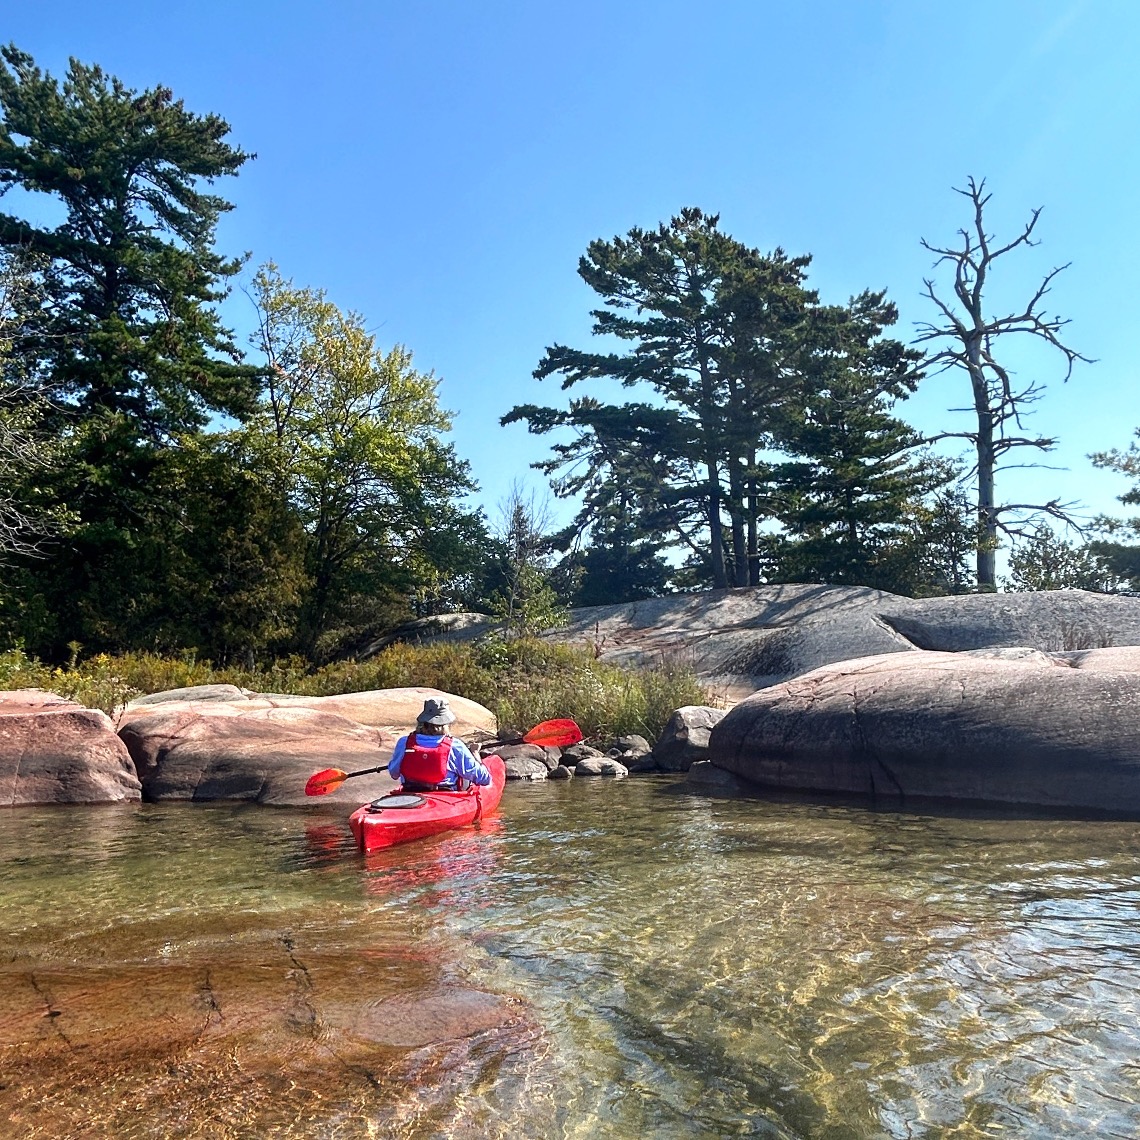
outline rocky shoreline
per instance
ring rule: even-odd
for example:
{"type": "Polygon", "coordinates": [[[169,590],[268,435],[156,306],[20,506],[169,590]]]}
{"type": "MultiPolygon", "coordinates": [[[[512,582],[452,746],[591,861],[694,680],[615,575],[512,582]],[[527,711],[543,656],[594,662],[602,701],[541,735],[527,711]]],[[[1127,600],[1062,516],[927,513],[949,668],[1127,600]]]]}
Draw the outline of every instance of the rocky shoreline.
{"type": "MultiPolygon", "coordinates": [[[[0,804],[234,800],[281,806],[306,804],[304,781],[318,768],[369,769],[386,764],[397,737],[411,727],[426,697],[446,696],[459,717],[454,732],[483,753],[499,752],[512,780],[566,779],[657,772],[684,774],[686,788],[700,794],[799,793],[856,796],[883,807],[938,801],[971,806],[1018,807],[1140,817],[1140,599],[1066,592],[913,600],[848,588],[782,587],[655,601],[663,623],[683,612],[708,665],[724,678],[727,652],[752,670],[731,675],[753,685],[728,709],[696,705],[677,710],[657,742],[626,735],[597,748],[582,743],[562,750],[499,739],[493,714],[479,704],[434,688],[408,688],[320,697],[253,693],[223,684],[148,695],[129,703],[115,719],[37,689],[0,693],[0,804]],[[748,609],[772,618],[780,606],[786,622],[738,620],[748,609]],[[712,623],[730,616],[735,621],[718,635],[712,623]],[[871,648],[848,659],[833,655],[871,648]]],[[[631,662],[649,663],[656,649],[629,629],[619,649],[616,628],[636,615],[629,606],[606,608],[611,649],[631,662]]],[[[382,796],[396,786],[383,771],[356,778],[329,798],[347,805],[382,796]]]]}
{"type": "MultiPolygon", "coordinates": [[[[0,805],[67,803],[244,801],[281,807],[313,804],[304,794],[305,782],[314,771],[333,766],[350,772],[386,766],[398,737],[410,729],[426,698],[446,697],[458,717],[453,732],[482,754],[500,753],[511,780],[562,779],[592,775],[618,777],[657,766],[646,759],[651,745],[641,736],[618,737],[605,751],[582,743],[563,749],[498,739],[493,714],[473,701],[431,688],[394,689],[317,698],[245,692],[232,686],[214,685],[148,695],[128,704],[115,719],[40,689],[0,692],[0,805]]],[[[321,801],[354,805],[391,792],[397,785],[383,770],[358,777],[321,801]]]]}

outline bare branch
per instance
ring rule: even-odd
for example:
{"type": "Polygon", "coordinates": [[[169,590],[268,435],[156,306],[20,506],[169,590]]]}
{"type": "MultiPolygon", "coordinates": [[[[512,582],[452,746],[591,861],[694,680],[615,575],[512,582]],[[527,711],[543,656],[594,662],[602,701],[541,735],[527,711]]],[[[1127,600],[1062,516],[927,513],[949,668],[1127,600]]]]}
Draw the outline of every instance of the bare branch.
{"type": "Polygon", "coordinates": [[[998,506],[994,499],[994,480],[999,458],[1020,447],[1049,452],[1058,442],[1052,437],[1033,437],[1025,433],[1024,420],[1044,392],[1044,385],[1034,379],[1018,389],[1010,369],[996,357],[1000,337],[1019,333],[1037,337],[1057,350],[1064,361],[1063,382],[1069,379],[1077,362],[1092,363],[1090,359],[1062,341],[1061,332],[1069,321],[1040,312],[1040,307],[1065,264],[1049,270],[1034,290],[1023,309],[995,318],[985,316],[984,293],[991,269],[997,260],[1018,249],[1037,246],[1035,233],[1043,208],[1034,208],[1019,232],[1010,240],[996,245],[985,227],[985,209],[990,200],[984,180],[968,179],[965,188],[953,188],[972,203],[971,226],[958,230],[959,245],[942,247],[922,238],[921,245],[935,256],[935,270],[948,263],[953,267],[952,288],[956,304],[940,293],[933,279],[924,279],[924,294],[937,310],[942,322],[925,321],[917,324],[916,344],[941,342],[926,362],[928,374],[961,368],[969,378],[978,425],[976,431],[938,433],[929,442],[955,438],[971,441],[977,457],[973,472],[978,482],[978,515],[982,525],[978,547],[978,581],[983,588],[995,588],[994,555],[999,532],[1014,533],[1009,526],[1026,526],[1002,521],[1001,515],[1028,509],[1070,523],[1067,506],[1054,501],[1038,505],[998,506]]]}

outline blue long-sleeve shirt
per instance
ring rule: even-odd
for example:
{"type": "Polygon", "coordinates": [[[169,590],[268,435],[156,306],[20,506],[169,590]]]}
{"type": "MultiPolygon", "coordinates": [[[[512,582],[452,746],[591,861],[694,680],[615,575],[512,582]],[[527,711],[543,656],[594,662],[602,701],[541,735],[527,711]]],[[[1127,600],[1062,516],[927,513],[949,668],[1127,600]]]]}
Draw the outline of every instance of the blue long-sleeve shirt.
{"type": "MultiPolygon", "coordinates": [[[[482,786],[489,786],[492,781],[490,772],[485,765],[472,754],[462,740],[453,737],[448,759],[445,778],[443,782],[447,787],[456,788],[460,779],[482,786]]],[[[400,767],[406,748],[408,736],[403,736],[397,742],[387,770],[394,779],[401,779],[400,767]]],[[[419,731],[416,738],[427,748],[440,744],[445,734],[429,735],[419,731]]]]}

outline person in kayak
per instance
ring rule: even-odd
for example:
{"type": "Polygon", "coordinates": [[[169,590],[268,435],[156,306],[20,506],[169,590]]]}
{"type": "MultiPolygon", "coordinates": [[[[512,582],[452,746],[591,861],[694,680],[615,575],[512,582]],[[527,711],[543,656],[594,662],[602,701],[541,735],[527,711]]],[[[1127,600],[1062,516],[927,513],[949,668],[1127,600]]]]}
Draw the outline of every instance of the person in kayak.
{"type": "Polygon", "coordinates": [[[472,754],[463,741],[446,734],[446,726],[457,719],[445,700],[428,698],[425,702],[414,731],[398,740],[388,767],[389,775],[403,781],[403,791],[410,792],[456,790],[462,786],[461,781],[488,787],[493,780],[488,768],[472,754]]]}

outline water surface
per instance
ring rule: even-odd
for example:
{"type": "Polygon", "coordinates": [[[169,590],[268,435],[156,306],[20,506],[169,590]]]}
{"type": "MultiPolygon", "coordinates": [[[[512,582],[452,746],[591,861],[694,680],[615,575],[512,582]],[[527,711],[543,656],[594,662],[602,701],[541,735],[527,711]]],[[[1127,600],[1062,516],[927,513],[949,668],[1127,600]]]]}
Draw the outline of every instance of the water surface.
{"type": "Polygon", "coordinates": [[[667,777],[510,786],[498,822],[364,858],[354,852],[341,814],[229,806],[8,809],[0,819],[0,1134],[9,1137],[603,1137],[757,1136],[814,1138],[1136,1136],[1140,1127],[1140,827],[1130,823],[944,818],[805,804],[714,800],[675,794],[667,777]]]}

